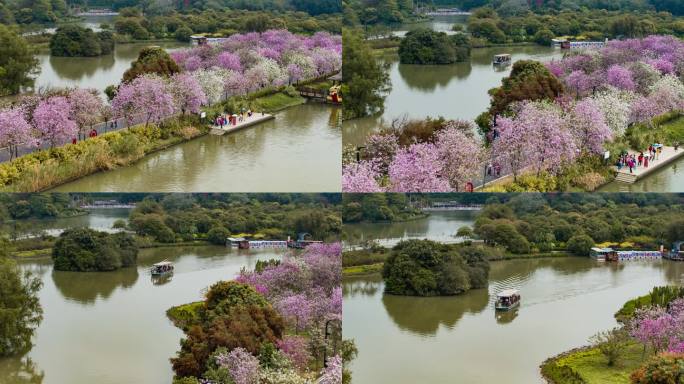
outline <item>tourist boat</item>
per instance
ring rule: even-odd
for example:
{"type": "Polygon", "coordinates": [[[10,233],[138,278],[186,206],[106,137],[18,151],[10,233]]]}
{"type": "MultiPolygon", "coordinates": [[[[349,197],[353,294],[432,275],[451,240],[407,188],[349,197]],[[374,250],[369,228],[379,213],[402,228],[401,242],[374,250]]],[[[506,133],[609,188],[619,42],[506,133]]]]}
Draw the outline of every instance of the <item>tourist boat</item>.
{"type": "Polygon", "coordinates": [[[159,276],[173,273],[174,269],[173,263],[167,260],[154,264],[150,271],[153,276],[159,276]]]}
{"type": "Polygon", "coordinates": [[[520,303],[521,297],[518,290],[512,289],[507,289],[497,294],[497,297],[495,305],[495,310],[506,311],[519,307],[520,303]]]}
{"type": "Polygon", "coordinates": [[[500,55],[495,55],[493,59],[493,65],[496,66],[507,66],[511,64],[512,60],[512,58],[510,54],[498,54],[500,55]]]}

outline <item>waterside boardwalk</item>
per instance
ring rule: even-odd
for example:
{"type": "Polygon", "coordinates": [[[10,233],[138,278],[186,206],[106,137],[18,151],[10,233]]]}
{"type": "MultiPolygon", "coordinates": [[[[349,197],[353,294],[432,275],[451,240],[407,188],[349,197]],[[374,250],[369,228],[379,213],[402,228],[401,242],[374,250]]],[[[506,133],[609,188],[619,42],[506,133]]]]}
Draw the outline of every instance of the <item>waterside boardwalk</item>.
{"type": "MultiPolygon", "coordinates": [[[[662,153],[659,154],[657,159],[650,159],[648,167],[640,166],[636,167],[631,174],[628,167],[624,166],[619,171],[616,165],[612,168],[616,171],[616,179],[618,182],[629,183],[634,183],[638,180],[648,175],[678,159],[684,156],[684,149],[680,148],[677,152],[673,147],[664,146],[662,149],[662,153]]],[[[639,155],[639,152],[630,151],[630,154],[639,155]]]]}
{"type": "Polygon", "coordinates": [[[252,116],[245,116],[243,120],[238,122],[234,125],[230,123],[222,127],[214,124],[211,130],[211,134],[216,135],[223,135],[227,133],[230,133],[241,130],[248,127],[265,122],[276,118],[274,115],[262,113],[253,113],[252,116]]]}

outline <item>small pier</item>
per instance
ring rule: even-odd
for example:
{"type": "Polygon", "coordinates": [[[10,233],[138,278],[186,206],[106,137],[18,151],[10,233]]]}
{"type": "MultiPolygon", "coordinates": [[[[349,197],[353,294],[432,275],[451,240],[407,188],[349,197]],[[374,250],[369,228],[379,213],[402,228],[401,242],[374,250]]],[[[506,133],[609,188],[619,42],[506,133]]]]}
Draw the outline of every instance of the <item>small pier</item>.
{"type": "MultiPolygon", "coordinates": [[[[629,168],[624,165],[621,170],[617,170],[617,165],[613,167],[616,173],[616,181],[624,183],[632,184],[646,176],[682,157],[684,157],[684,149],[680,148],[679,150],[675,151],[674,147],[663,146],[662,150],[657,159],[649,159],[649,167],[639,166],[633,169],[633,172],[630,173],[629,168]]],[[[630,154],[639,155],[639,152],[630,151],[630,154]]]]}
{"type": "Polygon", "coordinates": [[[237,131],[271,120],[275,119],[274,115],[262,113],[253,113],[251,117],[245,117],[242,121],[238,121],[235,125],[231,124],[224,125],[223,127],[215,125],[215,123],[212,125],[211,134],[216,135],[223,135],[227,133],[231,133],[237,131]]]}

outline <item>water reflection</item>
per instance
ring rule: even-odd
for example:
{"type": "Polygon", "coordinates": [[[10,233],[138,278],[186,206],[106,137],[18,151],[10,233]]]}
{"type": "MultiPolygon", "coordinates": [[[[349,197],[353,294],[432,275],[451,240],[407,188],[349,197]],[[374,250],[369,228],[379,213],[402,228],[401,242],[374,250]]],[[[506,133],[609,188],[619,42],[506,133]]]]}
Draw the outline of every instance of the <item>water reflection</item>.
{"type": "Polygon", "coordinates": [[[460,63],[450,65],[437,65],[423,66],[404,64],[393,64],[398,66],[398,72],[409,89],[425,92],[432,92],[439,88],[447,87],[452,80],[457,79],[463,79],[469,77],[472,71],[472,66],[470,62],[460,63]],[[415,71],[420,71],[422,75],[416,76],[415,71]]]}
{"type": "Polygon", "coordinates": [[[108,299],[117,288],[126,289],[132,287],[138,281],[138,268],[123,268],[115,271],[105,272],[77,272],[53,271],[52,278],[57,290],[61,293],[63,297],[69,300],[84,304],[93,304],[100,299],[108,299]]]}
{"type": "Polygon", "coordinates": [[[446,211],[444,212],[433,212],[425,218],[403,222],[345,224],[343,229],[346,242],[351,245],[358,244],[368,241],[375,241],[384,246],[392,246],[404,239],[428,239],[448,243],[453,243],[463,240],[455,236],[458,229],[463,226],[473,226],[478,211],[446,211]]]}
{"type": "Polygon", "coordinates": [[[442,324],[451,330],[466,313],[478,313],[487,308],[489,301],[489,295],[487,289],[475,289],[458,296],[446,297],[417,297],[399,296],[384,294],[382,298],[383,305],[389,316],[400,329],[422,336],[434,336],[442,324]]]}
{"type": "MultiPolygon", "coordinates": [[[[50,56],[49,61],[50,66],[53,70],[54,74],[64,79],[79,81],[85,78],[89,78],[99,71],[107,71],[111,69],[116,62],[115,58],[113,54],[90,58],[82,58],[62,57],[50,56]]],[[[117,79],[113,77],[112,84],[115,84],[117,79]]]]}
{"type": "Polygon", "coordinates": [[[29,357],[21,357],[19,358],[0,358],[0,372],[4,372],[0,377],[0,384],[41,384],[43,381],[45,376],[44,372],[38,370],[35,363],[29,357]]]}
{"type": "Polygon", "coordinates": [[[495,311],[495,317],[497,324],[507,324],[512,323],[514,319],[518,317],[519,308],[515,308],[515,309],[507,311],[495,311]]]}

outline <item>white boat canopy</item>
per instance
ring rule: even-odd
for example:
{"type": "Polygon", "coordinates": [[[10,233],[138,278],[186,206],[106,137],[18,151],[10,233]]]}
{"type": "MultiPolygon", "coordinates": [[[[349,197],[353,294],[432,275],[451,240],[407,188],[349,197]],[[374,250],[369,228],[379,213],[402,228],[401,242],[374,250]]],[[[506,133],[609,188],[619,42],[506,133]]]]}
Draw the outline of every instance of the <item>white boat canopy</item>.
{"type": "Polygon", "coordinates": [[[497,297],[511,297],[519,294],[519,291],[515,289],[507,289],[502,291],[497,294],[497,297]]]}
{"type": "Polygon", "coordinates": [[[173,263],[165,260],[166,261],[164,261],[154,264],[155,267],[162,266],[168,266],[173,265],[173,263]]]}

